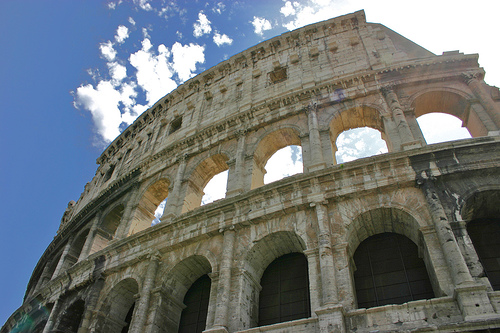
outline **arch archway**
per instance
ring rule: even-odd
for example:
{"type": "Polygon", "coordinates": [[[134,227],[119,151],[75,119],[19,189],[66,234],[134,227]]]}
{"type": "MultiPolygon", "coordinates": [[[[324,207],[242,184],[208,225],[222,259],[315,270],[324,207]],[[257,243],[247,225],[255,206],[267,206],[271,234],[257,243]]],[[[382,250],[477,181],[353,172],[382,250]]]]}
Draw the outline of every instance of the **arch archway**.
{"type": "Polygon", "coordinates": [[[204,194],[203,190],[209,181],[216,175],[229,169],[227,162],[230,159],[224,154],[216,154],[209,157],[202,161],[194,170],[188,178],[186,191],[182,208],[182,213],[189,211],[201,205],[201,201],[204,194]]]}
{"type": "Polygon", "coordinates": [[[150,227],[155,219],[155,212],[161,203],[168,198],[170,182],[167,178],[160,178],[147,187],[138,203],[137,207],[134,212],[128,235],[131,235],[150,227]]]}
{"type": "Polygon", "coordinates": [[[251,189],[257,188],[264,185],[264,177],[266,173],[266,165],[270,158],[280,149],[290,146],[301,146],[301,142],[298,131],[293,128],[288,127],[273,131],[262,138],[259,142],[253,154],[252,176],[251,181],[251,189]]]}
{"type": "Polygon", "coordinates": [[[74,302],[67,308],[61,313],[60,317],[59,322],[55,331],[57,332],[72,333],[77,333],[82,320],[85,309],[85,302],[81,299],[74,302]]]}
{"type": "Polygon", "coordinates": [[[336,142],[340,134],[346,131],[354,129],[367,127],[379,131],[382,139],[386,144],[388,151],[392,150],[391,144],[387,139],[385,132],[384,125],[380,113],[377,109],[363,105],[347,109],[348,110],[342,110],[329,122],[330,136],[330,140],[332,148],[334,163],[337,163],[335,154],[338,150],[336,142]]]}
{"type": "Polygon", "coordinates": [[[115,236],[116,231],[121,222],[123,216],[124,210],[124,204],[119,204],[110,210],[104,217],[100,222],[99,226],[96,231],[92,245],[92,247],[89,254],[97,252],[105,248],[108,244],[115,236]]]}

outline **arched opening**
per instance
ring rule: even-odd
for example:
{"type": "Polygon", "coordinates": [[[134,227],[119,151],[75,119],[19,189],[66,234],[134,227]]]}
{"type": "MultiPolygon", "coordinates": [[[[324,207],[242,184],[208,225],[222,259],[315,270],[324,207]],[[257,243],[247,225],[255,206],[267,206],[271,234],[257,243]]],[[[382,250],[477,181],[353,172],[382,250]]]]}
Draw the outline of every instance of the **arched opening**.
{"type": "Polygon", "coordinates": [[[212,177],[212,178],[206,185],[203,190],[204,194],[201,201],[201,206],[215,201],[221,199],[225,198],[227,186],[228,174],[228,170],[226,170],[212,177]]]}
{"type": "Polygon", "coordinates": [[[379,111],[373,108],[366,106],[358,106],[347,110],[343,110],[332,119],[329,126],[330,130],[330,137],[332,148],[334,163],[338,164],[354,160],[355,159],[375,155],[379,153],[384,153],[391,150],[391,145],[386,139],[385,131],[379,111]]]}
{"type": "Polygon", "coordinates": [[[415,300],[433,298],[434,294],[424,261],[418,255],[418,246],[405,236],[394,233],[382,233],[370,237],[361,243],[356,250],[353,257],[355,266],[354,279],[358,308],[366,308],[392,304],[401,304],[415,300]]]}
{"type": "Polygon", "coordinates": [[[195,332],[187,329],[184,325],[188,325],[191,328],[196,327],[201,329],[204,324],[209,325],[207,321],[209,316],[210,311],[214,311],[214,306],[205,307],[208,292],[208,303],[215,302],[216,295],[210,294],[211,282],[208,274],[212,272],[212,268],[210,263],[205,257],[198,255],[193,255],[179,262],[167,273],[163,285],[162,300],[157,310],[160,315],[155,317],[155,325],[158,327],[163,327],[165,332],[174,332],[178,331],[195,332]],[[186,306],[190,308],[184,315],[183,310],[188,309],[184,307],[186,306]],[[188,295],[190,290],[196,295],[188,295]],[[196,319],[192,318],[196,315],[196,319]],[[181,317],[184,317],[181,322],[181,317]]]}
{"type": "Polygon", "coordinates": [[[161,178],[148,187],[142,196],[134,212],[128,235],[131,235],[143,230],[159,222],[168,198],[170,182],[167,178],[161,178]]]}
{"type": "Polygon", "coordinates": [[[215,176],[229,169],[227,162],[229,159],[225,154],[217,154],[203,160],[191,174],[187,183],[186,193],[182,209],[182,213],[189,211],[201,205],[204,194],[203,190],[211,179],[215,176]]]}
{"type": "Polygon", "coordinates": [[[310,317],[310,301],[307,258],[301,253],[291,253],[282,256],[276,259],[267,267],[262,276],[260,283],[262,288],[260,292],[259,301],[259,305],[258,326],[261,326],[310,317]]]}
{"type": "Polygon", "coordinates": [[[186,293],[183,302],[185,307],[182,311],[178,333],[200,333],[206,329],[206,322],[210,297],[211,281],[206,273],[194,282],[186,293]]]}
{"type": "Polygon", "coordinates": [[[476,193],[467,200],[464,206],[462,213],[463,218],[468,221],[467,227],[467,231],[472,242],[479,260],[482,266],[484,275],[487,277],[493,290],[500,290],[500,245],[499,241],[500,233],[500,190],[489,190],[476,193]]]}
{"type": "Polygon", "coordinates": [[[89,233],[89,229],[87,229],[79,234],[74,240],[69,253],[68,254],[67,260],[71,260],[71,265],[75,264],[79,259],[83,248],[87,239],[87,237],[89,233]]]}
{"type": "MultiPolygon", "coordinates": [[[[467,128],[472,137],[486,136],[488,132],[482,121],[475,112],[474,109],[465,98],[455,93],[447,91],[431,91],[418,96],[414,101],[412,105],[414,108],[415,115],[417,118],[430,113],[442,113],[451,115],[461,120],[461,126],[467,128]]],[[[434,132],[440,132],[440,126],[446,126],[450,118],[437,117],[438,124],[431,124],[430,127],[434,127],[434,132]]],[[[423,121],[420,119],[419,124],[423,121]]],[[[443,141],[449,141],[450,139],[445,140],[443,141]]]]}
{"type": "Polygon", "coordinates": [[[293,175],[286,169],[288,166],[297,164],[294,169],[300,169],[299,156],[302,161],[301,143],[299,134],[295,129],[289,128],[284,128],[275,131],[265,136],[258,144],[253,157],[252,176],[251,189],[257,188],[267,183],[283,178],[283,174],[293,175]],[[274,154],[278,154],[278,160],[271,162],[270,166],[268,162],[274,154]],[[269,171],[271,176],[267,177],[265,182],[265,174],[269,171]],[[279,156],[286,158],[279,161],[279,156]]]}
{"type": "Polygon", "coordinates": [[[344,131],[337,136],[336,143],[337,150],[335,154],[336,160],[338,164],[352,161],[358,159],[385,153],[388,153],[387,143],[381,138],[381,134],[379,131],[369,127],[362,127],[344,131]]]}
{"type": "MultiPolygon", "coordinates": [[[[264,301],[263,306],[266,306],[267,295],[262,296],[260,293],[263,287],[257,281],[261,282],[265,271],[273,261],[283,256],[294,253],[301,255],[306,248],[303,240],[295,232],[279,231],[268,235],[258,241],[247,253],[244,260],[243,268],[248,274],[244,274],[240,292],[239,298],[248,300],[240,310],[238,315],[243,322],[249,323],[249,327],[256,327],[260,325],[263,319],[266,321],[271,319],[263,315],[259,315],[260,296],[264,301]]],[[[263,280],[266,284],[267,278],[263,280]]]]}
{"type": "Polygon", "coordinates": [[[55,331],[57,332],[72,333],[77,333],[85,310],[85,302],[82,300],[77,300],[66,309],[60,316],[60,320],[55,331]]]}
{"type": "Polygon", "coordinates": [[[449,141],[471,138],[469,131],[464,127],[462,127],[463,122],[455,116],[443,113],[438,112],[434,113],[429,113],[418,117],[417,121],[427,144],[431,144],[449,141]]]}
{"type": "Polygon", "coordinates": [[[268,160],[265,166],[264,184],[268,184],[286,177],[303,172],[302,146],[291,145],[280,149],[273,154],[268,160]]]}
{"type": "Polygon", "coordinates": [[[140,291],[137,283],[134,279],[126,278],[112,288],[104,302],[99,312],[99,317],[96,323],[96,332],[121,333],[127,333],[133,321],[133,314],[135,306],[135,296],[140,291]]]}
{"type": "Polygon", "coordinates": [[[124,206],[121,204],[111,210],[103,219],[96,231],[93,242],[91,250],[89,254],[97,252],[103,249],[108,245],[109,241],[113,239],[115,235],[117,229],[121,221],[123,214],[124,210],[124,206]]]}

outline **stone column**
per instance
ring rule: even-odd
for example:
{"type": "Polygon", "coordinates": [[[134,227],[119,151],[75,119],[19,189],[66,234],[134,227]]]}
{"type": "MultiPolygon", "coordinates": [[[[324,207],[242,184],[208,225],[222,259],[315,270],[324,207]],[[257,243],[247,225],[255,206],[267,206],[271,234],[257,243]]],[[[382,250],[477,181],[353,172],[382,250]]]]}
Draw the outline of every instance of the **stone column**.
{"type": "Polygon", "coordinates": [[[130,332],[143,332],[147,317],[151,295],[154,285],[156,276],[161,258],[160,254],[157,252],[150,255],[150,260],[143,283],[143,287],[138,301],[136,310],[134,312],[134,318],[131,324],[130,332]]]}
{"type": "Polygon", "coordinates": [[[237,195],[241,193],[245,190],[245,174],[244,170],[245,164],[245,154],[246,130],[240,130],[237,134],[238,138],[237,147],[237,152],[236,152],[234,169],[229,171],[226,197],[231,197],[237,195]]]}
{"type": "Polygon", "coordinates": [[[42,333],[49,333],[53,332],[53,328],[57,319],[56,314],[58,314],[60,310],[61,303],[59,299],[58,298],[55,302],[53,307],[50,313],[49,317],[42,333]]]}
{"type": "Polygon", "coordinates": [[[462,76],[467,85],[468,85],[476,97],[483,106],[488,114],[491,118],[495,125],[497,129],[500,129],[500,107],[497,106],[489,94],[483,88],[479,73],[470,74],[468,73],[463,73],[462,76]]]}
{"type": "Polygon", "coordinates": [[[478,278],[484,273],[484,269],[478,257],[473,244],[468,234],[465,221],[458,221],[450,223],[452,228],[457,239],[457,242],[463,254],[466,264],[468,267],[471,274],[474,278],[478,278]]]}
{"type": "Polygon", "coordinates": [[[351,273],[351,268],[349,263],[350,259],[348,252],[348,243],[341,243],[333,246],[333,260],[335,264],[336,281],[338,286],[337,291],[338,295],[339,303],[341,303],[345,310],[349,311],[355,308],[355,301],[354,297],[355,293],[351,273]]]}
{"type": "Polygon", "coordinates": [[[487,294],[486,286],[476,283],[473,279],[462,255],[451,228],[443,207],[437,194],[434,183],[434,177],[423,174],[417,178],[417,184],[421,186],[428,204],[434,226],[436,230],[436,234],[442,249],[444,257],[451,274],[454,285],[454,296],[457,300],[460,309],[466,321],[482,318],[486,318],[498,316],[494,312],[492,305],[487,294]]]}
{"type": "Polygon", "coordinates": [[[405,150],[416,146],[420,147],[421,145],[415,142],[413,135],[407,121],[401,106],[397,95],[391,87],[382,87],[382,92],[389,107],[399,135],[401,140],[401,150],[405,150]]]}
{"type": "Polygon", "coordinates": [[[93,220],[92,225],[87,236],[86,240],[79,257],[77,261],[80,261],[88,257],[90,253],[93,243],[94,239],[101,217],[101,211],[99,211],[96,215],[93,220]]]}
{"type": "Polygon", "coordinates": [[[228,320],[230,292],[231,286],[231,271],[236,233],[233,227],[224,231],[224,236],[222,250],[222,255],[218,280],[217,297],[214,322],[214,327],[208,331],[212,332],[228,332],[228,320]]]}
{"type": "Polygon", "coordinates": [[[161,222],[169,222],[172,218],[176,217],[182,208],[182,203],[180,195],[184,173],[187,164],[188,156],[187,154],[181,157],[171,193],[169,193],[169,203],[168,201],[163,215],[161,218],[161,222]]]}
{"type": "Polygon", "coordinates": [[[86,302],[85,312],[84,312],[81,323],[79,330],[78,328],[78,333],[85,333],[89,332],[91,321],[97,307],[100,293],[104,285],[104,278],[101,276],[99,276],[94,283],[92,287],[86,302]]]}
{"type": "Polygon", "coordinates": [[[61,256],[52,276],[53,277],[54,277],[58,276],[63,267],[66,260],[72,244],[74,236],[71,236],[68,240],[64,248],[61,256]]]}
{"type": "Polygon", "coordinates": [[[309,134],[310,156],[311,160],[309,164],[309,171],[313,171],[325,168],[326,166],[323,156],[320,135],[318,126],[317,113],[317,107],[315,103],[310,103],[306,110],[307,110],[308,120],[309,134]]]}
{"type": "Polygon", "coordinates": [[[323,203],[318,202],[316,203],[311,203],[311,207],[315,207],[318,224],[318,242],[319,260],[321,272],[322,296],[322,306],[330,304],[338,304],[338,299],[335,280],[335,269],[333,260],[331,240],[329,229],[328,213],[327,209],[323,203]]]}

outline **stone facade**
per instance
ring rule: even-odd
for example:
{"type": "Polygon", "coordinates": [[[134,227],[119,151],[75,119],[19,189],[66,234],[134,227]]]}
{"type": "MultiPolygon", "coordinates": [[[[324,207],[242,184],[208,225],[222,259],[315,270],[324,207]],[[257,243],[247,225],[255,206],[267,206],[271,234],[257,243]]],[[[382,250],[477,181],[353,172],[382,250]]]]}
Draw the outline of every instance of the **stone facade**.
{"type": "Polygon", "coordinates": [[[500,96],[497,88],[485,84],[477,56],[448,51],[438,57],[380,24],[367,23],[362,11],[290,31],[253,47],[192,78],[157,102],[111,143],[98,159],[99,168],[76,203],[72,201],[65,212],[58,233],[39,261],[30,280],[23,305],[7,321],[0,332],[177,332],[184,322],[187,295],[204,275],[208,276],[207,310],[202,319],[206,332],[392,332],[396,331],[489,332],[500,330],[500,293],[475,250],[476,242],[469,235],[469,222],[481,219],[500,223],[500,96]],[[361,245],[379,235],[403,235],[421,259],[432,296],[391,303],[380,293],[377,306],[360,307],[360,273],[364,268],[356,254],[361,245]],[[263,276],[274,261],[293,252],[307,258],[307,316],[262,326],[263,276]],[[340,164],[335,163],[336,137],[345,130],[366,126],[379,130],[387,144],[389,153],[340,164]],[[437,110],[459,117],[474,138],[427,146],[415,117],[437,110]],[[302,146],[304,172],[264,186],[265,163],[275,151],[290,145],[302,146]],[[200,207],[204,186],[216,174],[229,169],[226,198],[200,207]],[[154,210],[164,198],[169,197],[161,222],[151,227],[154,210]]]}

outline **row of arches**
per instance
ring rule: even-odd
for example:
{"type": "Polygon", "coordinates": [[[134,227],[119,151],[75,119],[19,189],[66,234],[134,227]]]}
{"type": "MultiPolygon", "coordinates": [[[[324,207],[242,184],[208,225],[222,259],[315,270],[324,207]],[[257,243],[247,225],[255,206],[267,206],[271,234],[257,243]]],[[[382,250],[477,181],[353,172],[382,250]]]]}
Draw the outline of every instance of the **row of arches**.
{"type": "MultiPolygon", "coordinates": [[[[294,231],[276,231],[260,239],[245,253],[239,267],[244,273],[231,282],[218,280],[214,272],[217,268],[216,259],[199,254],[195,254],[181,260],[170,269],[161,269],[156,284],[160,285],[156,297],[149,306],[157,308],[149,320],[166,332],[201,332],[214,324],[217,283],[232,283],[238,285],[239,291],[251,301],[243,312],[250,314],[246,326],[238,329],[275,324],[281,322],[311,317],[317,304],[314,282],[317,278],[314,271],[317,266],[315,251],[308,247],[310,243],[294,231]]],[[[365,212],[358,216],[346,232],[349,265],[355,308],[368,308],[442,296],[443,291],[437,285],[433,264],[426,249],[429,245],[420,232],[419,224],[408,212],[395,208],[381,208],[365,212]]],[[[494,206],[478,211],[483,197],[499,198],[499,191],[486,191],[475,196],[466,203],[464,209],[469,220],[462,237],[470,237],[480,262],[484,269],[480,276],[487,276],[491,290],[500,290],[500,247],[496,244],[500,229],[500,219],[494,215],[498,209],[494,206]]],[[[140,279],[130,276],[118,282],[101,296],[103,301],[94,324],[98,331],[115,332],[127,332],[136,315],[137,301],[136,295],[140,292],[140,279]]],[[[82,301],[76,305],[70,305],[68,313],[82,308],[82,301]]],[[[76,318],[83,316],[72,314],[76,318]]],[[[60,322],[65,322],[62,315],[60,322]]]]}

